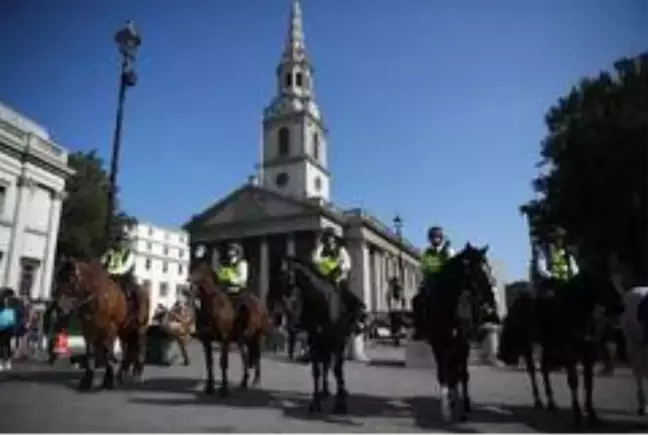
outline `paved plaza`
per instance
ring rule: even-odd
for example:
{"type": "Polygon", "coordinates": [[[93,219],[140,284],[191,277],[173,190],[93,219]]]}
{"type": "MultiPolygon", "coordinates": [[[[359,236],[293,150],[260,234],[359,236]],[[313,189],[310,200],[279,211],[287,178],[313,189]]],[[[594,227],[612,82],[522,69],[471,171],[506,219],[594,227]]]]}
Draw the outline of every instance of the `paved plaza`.
{"type": "MultiPolygon", "coordinates": [[[[475,408],[469,422],[450,426],[444,425],[439,418],[436,388],[433,372],[406,368],[388,362],[396,353],[392,350],[375,365],[352,363],[347,364],[347,380],[350,393],[350,414],[344,417],[331,416],[311,417],[306,413],[311,385],[310,367],[285,362],[279,357],[264,358],[262,387],[256,390],[242,391],[234,389],[230,398],[204,397],[201,393],[204,369],[199,349],[192,347],[193,362],[189,367],[147,367],[144,382],[121,390],[78,393],[75,389],[80,372],[66,367],[51,368],[35,363],[18,366],[13,373],[0,373],[0,430],[4,432],[338,432],[563,432],[569,430],[569,414],[564,410],[569,401],[563,374],[554,374],[557,402],[564,409],[552,414],[532,409],[525,372],[484,366],[473,366],[471,384],[475,408]]],[[[607,424],[599,429],[606,432],[646,432],[646,423],[634,415],[635,404],[632,380],[627,370],[619,369],[614,377],[597,378],[596,404],[607,424]]],[[[233,354],[232,380],[238,381],[240,372],[238,355],[233,354]]]]}

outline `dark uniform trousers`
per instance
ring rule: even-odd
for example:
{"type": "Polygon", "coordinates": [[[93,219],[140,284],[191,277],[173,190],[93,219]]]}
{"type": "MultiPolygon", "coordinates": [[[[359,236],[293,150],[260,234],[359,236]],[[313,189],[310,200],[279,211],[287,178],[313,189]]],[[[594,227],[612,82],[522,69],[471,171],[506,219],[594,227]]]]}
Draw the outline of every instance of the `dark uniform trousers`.
{"type": "Polygon", "coordinates": [[[132,307],[133,311],[136,317],[138,312],[139,314],[140,303],[138,291],[138,285],[132,270],[122,275],[114,275],[110,277],[119,284],[126,297],[127,300],[132,307]]]}

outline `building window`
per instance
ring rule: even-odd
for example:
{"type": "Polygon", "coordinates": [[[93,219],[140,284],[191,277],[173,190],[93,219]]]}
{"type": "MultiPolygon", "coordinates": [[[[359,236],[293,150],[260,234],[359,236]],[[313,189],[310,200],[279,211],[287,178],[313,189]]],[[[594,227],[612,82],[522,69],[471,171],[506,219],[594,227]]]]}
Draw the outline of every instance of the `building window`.
{"type": "Polygon", "coordinates": [[[296,86],[301,87],[303,84],[303,78],[302,73],[298,72],[297,74],[296,72],[296,86]]]}
{"type": "Polygon", "coordinates": [[[167,273],[168,271],[168,264],[169,263],[165,262],[163,264],[163,273],[167,273]]]}
{"type": "Polygon", "coordinates": [[[182,264],[179,264],[178,267],[178,273],[179,275],[183,275],[184,271],[184,269],[182,264]]]}
{"type": "Polygon", "coordinates": [[[318,133],[317,134],[316,132],[312,134],[312,151],[313,157],[316,161],[320,159],[320,139],[318,133]]]}
{"type": "Polygon", "coordinates": [[[280,157],[284,157],[289,155],[290,151],[290,133],[288,127],[281,127],[278,132],[278,152],[280,157]]]}
{"type": "Polygon", "coordinates": [[[151,238],[153,235],[153,230],[150,226],[148,229],[148,234],[151,238]]]}
{"type": "Polygon", "coordinates": [[[143,279],[145,280],[142,280],[142,288],[150,292],[151,286],[151,280],[147,279],[143,279]]]}
{"type": "Polygon", "coordinates": [[[179,249],[178,254],[179,259],[183,259],[184,255],[184,251],[185,250],[179,249]]]}
{"type": "Polygon", "coordinates": [[[150,270],[152,265],[151,263],[151,259],[149,258],[148,257],[145,261],[145,268],[146,270],[150,270]]]}
{"type": "Polygon", "coordinates": [[[168,246],[164,246],[163,251],[163,255],[168,256],[169,252],[169,250],[168,246]]]}
{"type": "Polygon", "coordinates": [[[292,73],[290,72],[286,74],[284,78],[285,87],[291,87],[292,85],[292,73]]]}
{"type": "Polygon", "coordinates": [[[148,242],[147,243],[147,249],[148,251],[152,251],[152,243],[148,242]]]}
{"type": "Polygon", "coordinates": [[[322,184],[321,178],[318,175],[314,180],[314,184],[315,190],[319,192],[321,190],[322,184]]]}
{"type": "Polygon", "coordinates": [[[289,180],[289,177],[287,173],[283,172],[282,172],[276,175],[275,182],[278,187],[282,188],[286,186],[289,180]]]}
{"type": "Polygon", "coordinates": [[[169,288],[168,287],[168,283],[164,282],[161,282],[160,284],[159,291],[159,295],[161,298],[165,298],[168,297],[169,288]]]}

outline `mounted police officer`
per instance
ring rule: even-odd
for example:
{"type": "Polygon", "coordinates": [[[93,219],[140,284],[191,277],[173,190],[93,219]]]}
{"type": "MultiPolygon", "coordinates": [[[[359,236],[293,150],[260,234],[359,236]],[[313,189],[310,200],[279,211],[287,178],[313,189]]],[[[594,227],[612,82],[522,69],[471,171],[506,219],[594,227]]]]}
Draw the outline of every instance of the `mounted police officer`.
{"type": "Polygon", "coordinates": [[[361,329],[366,316],[364,303],[350,290],[348,281],[350,272],[352,266],[350,256],[346,248],[339,243],[333,228],[327,227],[322,233],[320,240],[312,255],[312,260],[318,269],[321,275],[331,281],[340,292],[342,300],[350,309],[355,320],[360,323],[356,326],[361,329]]]}
{"type": "Polygon", "coordinates": [[[228,244],[225,257],[214,270],[216,277],[216,281],[225,287],[229,296],[232,299],[237,316],[243,306],[247,292],[249,272],[249,266],[247,261],[245,260],[242,246],[238,242],[233,242],[228,244]]]}
{"type": "Polygon", "coordinates": [[[101,258],[101,262],[103,266],[112,279],[119,284],[121,289],[125,293],[127,300],[131,302],[135,313],[139,313],[139,306],[140,304],[138,290],[138,284],[135,279],[134,275],[135,259],[127,239],[120,237],[114,241],[112,245],[101,258]]]}
{"type": "Polygon", "coordinates": [[[541,278],[545,280],[546,289],[557,291],[570,279],[578,273],[579,269],[576,261],[574,257],[566,248],[564,243],[565,231],[561,227],[556,227],[550,236],[550,241],[546,248],[539,250],[536,262],[536,269],[541,278]]]}
{"type": "Polygon", "coordinates": [[[421,339],[423,336],[424,323],[425,315],[425,299],[433,292],[436,285],[439,273],[448,260],[454,255],[454,251],[450,245],[450,241],[445,236],[443,230],[440,226],[433,226],[428,231],[428,237],[429,245],[424,252],[421,261],[422,282],[418,293],[414,298],[413,302],[414,314],[414,339],[421,339]]]}

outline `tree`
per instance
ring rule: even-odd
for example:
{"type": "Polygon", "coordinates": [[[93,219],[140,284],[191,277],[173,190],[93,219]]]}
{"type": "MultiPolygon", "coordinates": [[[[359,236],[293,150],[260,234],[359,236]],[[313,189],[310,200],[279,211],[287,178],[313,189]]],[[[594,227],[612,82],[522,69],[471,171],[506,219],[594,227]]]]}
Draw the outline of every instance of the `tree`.
{"type": "Polygon", "coordinates": [[[545,117],[548,133],[541,145],[541,160],[538,166],[546,172],[533,180],[533,187],[540,197],[523,205],[520,210],[529,217],[531,233],[540,240],[546,240],[547,228],[551,225],[561,225],[567,232],[569,241],[575,245],[582,259],[595,264],[606,264],[611,254],[616,254],[625,263],[636,268],[648,263],[648,52],[633,58],[625,58],[614,63],[614,72],[603,72],[594,78],[585,78],[549,110],[545,117]]]}
{"type": "MultiPolygon", "coordinates": [[[[68,195],[63,204],[61,218],[58,241],[57,254],[82,258],[96,258],[100,256],[105,248],[104,232],[107,209],[107,191],[109,184],[108,174],[103,167],[103,161],[97,154],[96,149],[88,152],[77,152],[70,155],[68,163],[77,172],[68,179],[66,187],[68,195]]],[[[112,224],[111,239],[120,236],[125,238],[127,230],[137,221],[117,208],[112,224]]]]}

